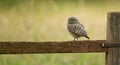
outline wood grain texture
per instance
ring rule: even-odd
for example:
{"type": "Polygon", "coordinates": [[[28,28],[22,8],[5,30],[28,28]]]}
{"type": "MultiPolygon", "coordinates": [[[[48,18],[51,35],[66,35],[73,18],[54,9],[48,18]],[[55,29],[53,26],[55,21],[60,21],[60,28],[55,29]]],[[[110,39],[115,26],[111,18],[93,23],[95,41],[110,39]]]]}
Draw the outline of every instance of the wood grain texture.
{"type": "MultiPolygon", "coordinates": [[[[108,14],[107,27],[107,42],[111,44],[120,44],[120,12],[111,12],[109,13],[108,14]]],[[[116,47],[118,48],[110,48],[106,56],[107,65],[120,65],[120,47],[116,47]]]]}
{"type": "Polygon", "coordinates": [[[108,48],[103,48],[101,47],[102,43],[106,43],[106,41],[104,40],[95,40],[91,41],[71,41],[55,42],[0,42],[0,54],[27,54],[42,53],[81,53],[96,52],[107,52],[108,50],[108,48]]]}

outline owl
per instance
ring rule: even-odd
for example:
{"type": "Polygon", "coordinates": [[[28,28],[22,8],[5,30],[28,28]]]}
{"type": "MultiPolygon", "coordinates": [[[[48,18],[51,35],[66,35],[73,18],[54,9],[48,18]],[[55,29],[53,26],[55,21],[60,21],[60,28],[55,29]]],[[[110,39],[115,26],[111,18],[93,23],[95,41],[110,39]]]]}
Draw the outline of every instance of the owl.
{"type": "Polygon", "coordinates": [[[74,40],[78,40],[78,38],[83,37],[87,38],[88,40],[89,38],[85,29],[85,28],[79,21],[75,16],[72,16],[68,18],[67,28],[69,32],[74,38],[73,40],[76,41],[74,40]]]}

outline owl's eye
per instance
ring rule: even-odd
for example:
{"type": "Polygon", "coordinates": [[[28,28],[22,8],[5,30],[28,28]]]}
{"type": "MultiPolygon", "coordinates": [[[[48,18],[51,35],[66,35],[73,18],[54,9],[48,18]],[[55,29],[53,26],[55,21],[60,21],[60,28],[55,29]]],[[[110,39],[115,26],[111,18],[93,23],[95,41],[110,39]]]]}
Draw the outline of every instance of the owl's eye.
{"type": "Polygon", "coordinates": [[[72,21],[67,22],[70,24],[76,24],[74,23],[76,22],[72,21]]]}
{"type": "Polygon", "coordinates": [[[74,19],[70,19],[69,21],[74,21],[74,19]]]}
{"type": "Polygon", "coordinates": [[[75,21],[75,19],[71,19],[68,21],[75,21]]]}

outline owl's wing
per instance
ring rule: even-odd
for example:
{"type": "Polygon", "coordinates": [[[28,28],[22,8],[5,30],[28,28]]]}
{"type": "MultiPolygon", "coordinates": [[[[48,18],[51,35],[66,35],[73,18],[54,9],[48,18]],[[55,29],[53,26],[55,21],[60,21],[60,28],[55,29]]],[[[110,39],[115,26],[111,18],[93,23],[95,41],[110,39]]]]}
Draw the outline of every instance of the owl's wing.
{"type": "Polygon", "coordinates": [[[83,25],[81,24],[76,24],[74,29],[74,33],[77,35],[82,36],[86,36],[87,34],[86,30],[85,30],[83,25]]]}
{"type": "Polygon", "coordinates": [[[81,25],[80,23],[81,27],[85,28],[82,23],[81,25]]]}
{"type": "Polygon", "coordinates": [[[84,24],[81,24],[79,21],[78,23],[81,27],[86,28],[82,25],[84,24]]]}

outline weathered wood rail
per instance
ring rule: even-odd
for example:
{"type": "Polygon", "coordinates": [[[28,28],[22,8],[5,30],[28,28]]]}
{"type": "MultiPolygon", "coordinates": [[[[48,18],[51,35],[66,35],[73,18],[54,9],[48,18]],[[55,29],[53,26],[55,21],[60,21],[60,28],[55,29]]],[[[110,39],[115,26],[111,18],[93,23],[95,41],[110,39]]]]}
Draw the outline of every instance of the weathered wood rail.
{"type": "Polygon", "coordinates": [[[106,43],[106,41],[104,40],[96,40],[91,41],[71,41],[55,42],[0,42],[0,54],[24,54],[39,53],[81,53],[96,52],[107,52],[108,50],[107,48],[103,48],[101,47],[102,43],[106,43]]]}

